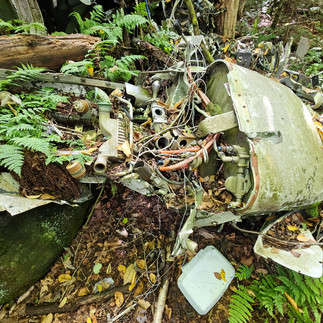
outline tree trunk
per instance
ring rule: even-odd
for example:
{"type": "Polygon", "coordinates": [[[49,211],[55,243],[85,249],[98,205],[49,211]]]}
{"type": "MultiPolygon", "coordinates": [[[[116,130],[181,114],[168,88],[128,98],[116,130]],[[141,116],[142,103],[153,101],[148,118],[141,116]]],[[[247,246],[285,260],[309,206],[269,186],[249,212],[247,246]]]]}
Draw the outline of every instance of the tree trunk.
{"type": "Polygon", "coordinates": [[[50,36],[30,35],[20,34],[22,35],[8,36],[0,36],[0,68],[14,68],[22,64],[31,64],[38,67],[45,67],[51,70],[58,71],[64,63],[68,60],[78,61],[83,60],[89,49],[91,49],[95,43],[99,42],[100,38],[79,34],[74,34],[62,36],[50,36]]]}
{"type": "Polygon", "coordinates": [[[221,9],[226,9],[224,13],[220,14],[217,21],[218,29],[218,33],[226,37],[230,38],[234,38],[235,36],[235,30],[236,26],[240,0],[221,0],[222,6],[221,4],[221,9]]]}

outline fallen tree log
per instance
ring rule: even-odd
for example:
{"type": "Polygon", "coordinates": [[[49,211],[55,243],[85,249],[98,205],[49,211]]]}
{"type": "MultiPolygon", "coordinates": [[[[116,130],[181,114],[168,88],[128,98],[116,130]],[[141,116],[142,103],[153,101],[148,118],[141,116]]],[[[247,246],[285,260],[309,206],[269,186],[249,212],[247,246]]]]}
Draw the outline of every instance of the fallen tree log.
{"type": "Polygon", "coordinates": [[[159,48],[146,41],[143,41],[139,39],[134,39],[133,41],[133,45],[135,45],[139,51],[141,51],[143,55],[144,55],[149,58],[150,57],[152,57],[158,60],[163,63],[168,67],[172,66],[175,62],[170,56],[165,53],[159,48]]]}
{"type": "Polygon", "coordinates": [[[46,315],[50,313],[63,313],[75,311],[81,306],[96,303],[104,302],[113,297],[116,291],[120,292],[125,293],[129,290],[129,283],[128,285],[117,287],[107,291],[99,293],[100,294],[89,295],[77,298],[70,303],[60,308],[58,303],[52,303],[35,306],[27,305],[26,310],[26,315],[35,316],[42,315],[46,315]]]}
{"type": "Polygon", "coordinates": [[[79,61],[84,59],[84,57],[93,46],[95,44],[100,41],[100,38],[81,34],[73,34],[61,36],[48,36],[20,34],[21,35],[7,36],[0,36],[0,46],[1,50],[0,55],[0,68],[14,68],[23,64],[31,64],[38,67],[45,67],[51,70],[58,71],[67,60],[79,61]]]}

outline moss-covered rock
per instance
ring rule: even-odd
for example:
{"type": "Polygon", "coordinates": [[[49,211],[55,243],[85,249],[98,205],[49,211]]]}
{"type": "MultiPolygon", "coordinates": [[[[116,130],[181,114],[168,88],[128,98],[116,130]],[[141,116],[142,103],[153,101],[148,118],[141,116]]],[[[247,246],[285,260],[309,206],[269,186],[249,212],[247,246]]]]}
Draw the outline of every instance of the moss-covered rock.
{"type": "Polygon", "coordinates": [[[62,252],[64,247],[68,246],[82,224],[90,203],[90,200],[74,207],[66,205],[59,205],[53,203],[13,216],[6,212],[0,212],[0,304],[4,304],[25,292],[27,289],[44,276],[51,266],[62,252]]]}

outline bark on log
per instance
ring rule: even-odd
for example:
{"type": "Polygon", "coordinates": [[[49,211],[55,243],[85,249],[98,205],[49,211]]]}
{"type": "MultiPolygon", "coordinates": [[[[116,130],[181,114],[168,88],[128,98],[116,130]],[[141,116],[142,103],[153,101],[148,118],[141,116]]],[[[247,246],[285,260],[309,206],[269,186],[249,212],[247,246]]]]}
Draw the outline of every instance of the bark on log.
{"type": "Polygon", "coordinates": [[[235,30],[236,26],[239,7],[240,0],[221,0],[221,9],[225,8],[226,10],[225,12],[219,15],[217,19],[218,33],[226,37],[231,38],[235,38],[235,30]]]}
{"type": "Polygon", "coordinates": [[[30,35],[20,34],[22,35],[8,36],[0,36],[0,68],[14,68],[22,64],[31,64],[38,67],[45,67],[51,70],[58,71],[67,60],[79,61],[84,59],[85,54],[92,48],[94,44],[100,41],[100,38],[81,34],[75,34],[60,36],[50,36],[30,35]]]}

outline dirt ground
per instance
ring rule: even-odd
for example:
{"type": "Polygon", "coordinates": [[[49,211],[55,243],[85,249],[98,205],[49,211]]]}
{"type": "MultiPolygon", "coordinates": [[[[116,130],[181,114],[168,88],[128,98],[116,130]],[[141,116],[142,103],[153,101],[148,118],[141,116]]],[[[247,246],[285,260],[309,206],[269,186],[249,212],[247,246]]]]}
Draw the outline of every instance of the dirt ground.
{"type": "MultiPolygon", "coordinates": [[[[230,302],[231,289],[235,284],[235,279],[221,299],[208,314],[201,316],[194,310],[177,287],[177,280],[181,273],[181,267],[194,256],[189,252],[175,259],[170,256],[177,230],[186,217],[177,210],[168,209],[157,197],[146,197],[118,185],[114,198],[109,186],[105,189],[86,228],[82,228],[72,243],[52,267],[48,274],[34,286],[26,298],[18,304],[11,306],[10,313],[0,322],[106,322],[123,313],[115,322],[152,322],[160,287],[167,277],[170,281],[163,318],[162,322],[226,322],[228,317],[228,306],[230,302]]],[[[253,265],[255,272],[268,272],[272,264],[254,255],[253,248],[256,236],[245,235],[228,224],[221,227],[208,227],[197,230],[190,238],[199,244],[197,251],[209,245],[213,245],[237,268],[240,264],[253,265]]],[[[249,229],[260,225],[258,218],[247,223],[249,229]]]]}

